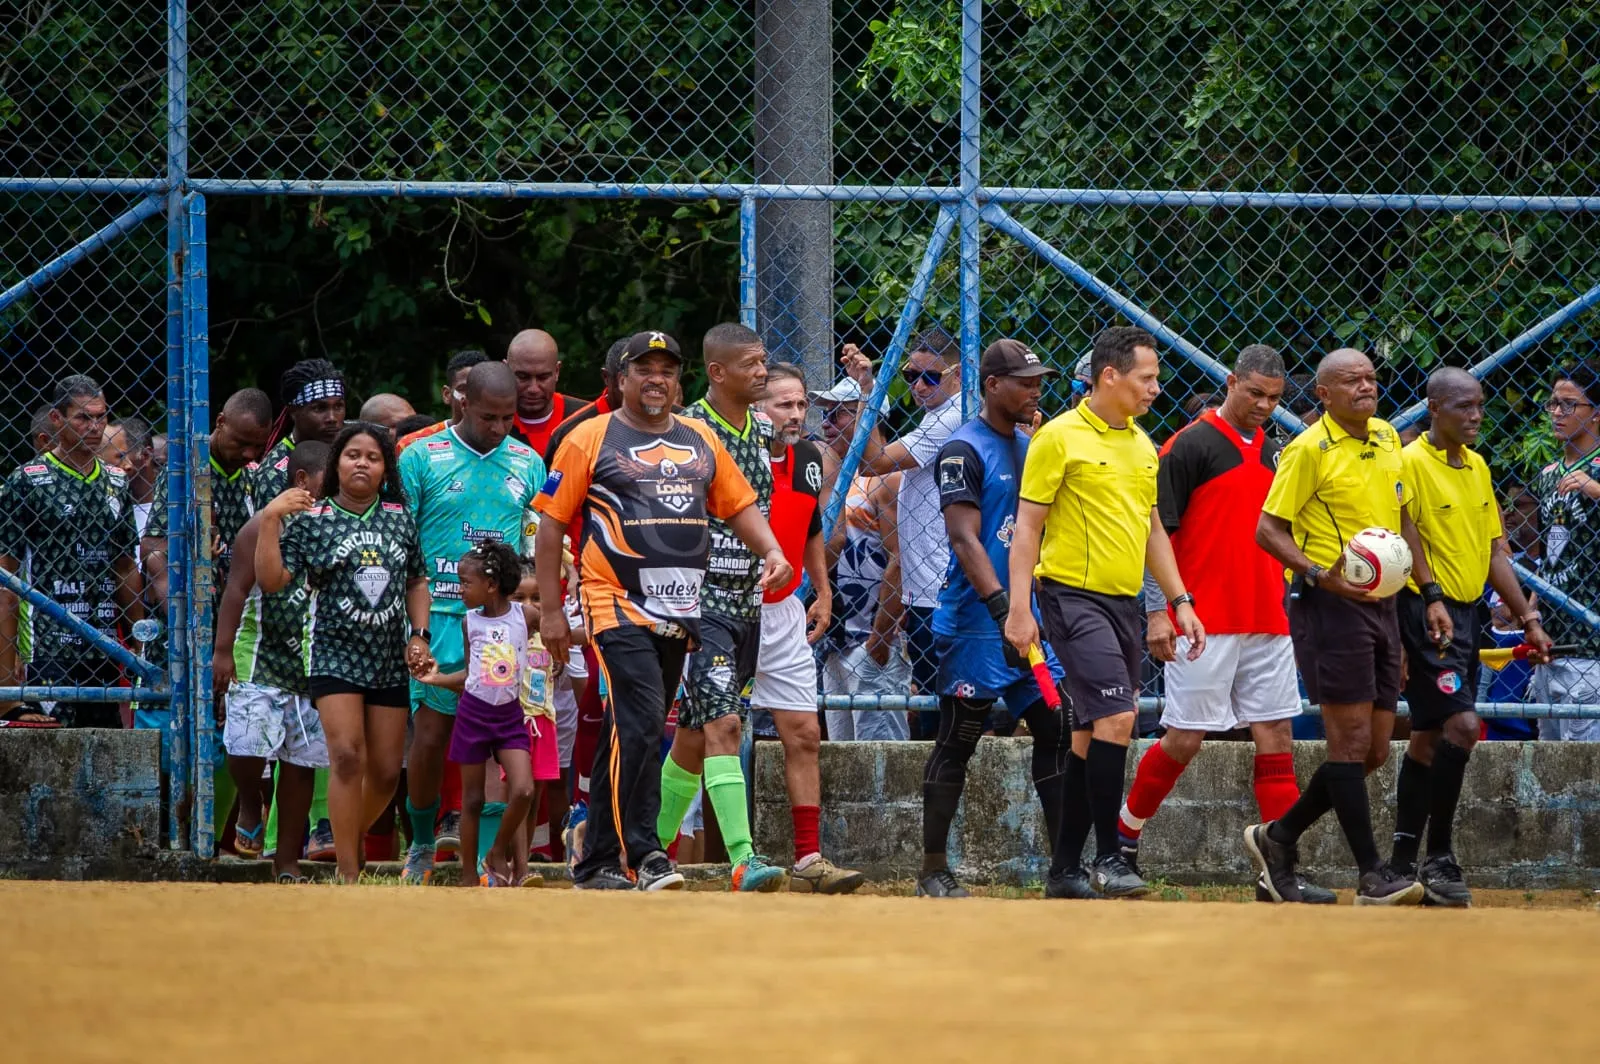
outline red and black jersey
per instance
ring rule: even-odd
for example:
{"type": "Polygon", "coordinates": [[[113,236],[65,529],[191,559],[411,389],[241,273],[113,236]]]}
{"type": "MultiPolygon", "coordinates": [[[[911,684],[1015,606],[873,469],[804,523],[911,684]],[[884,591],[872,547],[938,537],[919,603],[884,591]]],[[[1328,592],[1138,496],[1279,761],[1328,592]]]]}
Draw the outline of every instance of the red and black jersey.
{"type": "Polygon", "coordinates": [[[557,392],[551,398],[551,410],[544,418],[532,421],[523,419],[520,415],[515,415],[511,435],[516,439],[532,447],[536,454],[545,455],[548,451],[553,457],[553,450],[550,446],[553,434],[582,401],[557,392]]]}
{"type": "Polygon", "coordinates": [[[1214,410],[1208,410],[1169,440],[1160,452],[1158,511],[1171,540],[1185,588],[1195,596],[1196,609],[1209,634],[1289,634],[1285,606],[1286,588],[1281,564],[1256,544],[1255,533],[1282,447],[1261,429],[1248,442],[1214,410]]]}
{"type": "Polygon", "coordinates": [[[570,432],[580,424],[597,416],[614,412],[614,408],[610,403],[605,393],[600,398],[569,411],[564,419],[551,432],[546,446],[540,451],[548,469],[552,461],[557,448],[570,432]]]}
{"type": "Polygon", "coordinates": [[[820,497],[823,470],[820,450],[814,442],[803,439],[791,446],[783,457],[772,459],[774,486],[770,506],[769,522],[786,559],[795,572],[786,586],[765,591],[764,602],[775,603],[792,595],[802,582],[806,544],[811,537],[822,531],[820,497]]]}

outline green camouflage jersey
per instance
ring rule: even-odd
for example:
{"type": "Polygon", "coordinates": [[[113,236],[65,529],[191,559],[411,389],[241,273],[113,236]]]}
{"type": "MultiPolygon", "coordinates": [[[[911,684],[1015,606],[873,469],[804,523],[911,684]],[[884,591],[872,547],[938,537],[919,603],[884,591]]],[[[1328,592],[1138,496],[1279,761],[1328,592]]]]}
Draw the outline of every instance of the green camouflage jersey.
{"type": "MultiPolygon", "coordinates": [[[[213,611],[219,607],[231,564],[233,542],[244,525],[254,513],[258,504],[251,472],[244,468],[230,475],[212,458],[212,532],[219,539],[222,550],[213,558],[213,611]]],[[[163,470],[156,481],[150,515],[143,534],[145,538],[166,538],[169,534],[167,473],[163,470]]]]}
{"type": "MultiPolygon", "coordinates": [[[[710,522],[710,550],[706,576],[701,592],[702,611],[741,620],[754,621],[760,618],[761,594],[757,587],[761,563],[724,521],[713,518],[710,522]]],[[[767,415],[753,410],[749,412],[743,430],[735,429],[714,410],[706,398],[689,405],[684,414],[709,423],[756,494],[758,506],[764,516],[769,515],[774,483],[770,455],[773,427],[767,415]]]]}
{"type": "Polygon", "coordinates": [[[284,566],[297,577],[304,579],[309,590],[305,628],[310,675],[331,676],[365,688],[407,684],[409,677],[403,655],[409,632],[406,605],[406,581],[426,575],[414,521],[400,502],[377,501],[363,514],[351,513],[325,499],[282,531],[281,549],[284,566]]]}
{"type": "MultiPolygon", "coordinates": [[[[22,465],[0,487],[0,553],[24,562],[31,585],[98,630],[114,635],[121,615],[115,600],[117,561],[137,558],[137,543],[132,500],[124,472],[97,462],[85,475],[47,454],[22,465]]],[[[104,663],[104,655],[67,627],[36,610],[31,618],[34,661],[71,665],[104,663]]]]}
{"type": "Polygon", "coordinates": [[[220,551],[214,558],[213,576],[214,582],[213,608],[220,604],[221,594],[226,585],[231,564],[233,544],[242,528],[253,515],[258,504],[255,496],[250,472],[242,468],[229,475],[213,457],[211,461],[212,531],[220,546],[220,551]]]}
{"type": "Polygon", "coordinates": [[[428,576],[434,612],[459,615],[464,612],[456,570],[460,558],[479,541],[503,541],[522,549],[526,510],[546,478],[544,462],[529,446],[508,436],[489,454],[477,452],[450,427],[434,435],[413,441],[399,457],[398,467],[407,506],[416,524],[428,576]]]}
{"type": "MultiPolygon", "coordinates": [[[[304,578],[297,573],[290,585],[282,591],[264,594],[258,584],[253,586],[246,600],[235,637],[233,654],[237,678],[241,682],[271,687],[297,694],[306,694],[309,662],[306,653],[305,633],[309,595],[304,578]]],[[[285,529],[293,524],[300,515],[292,515],[285,521],[285,529]]]]}
{"type": "Polygon", "coordinates": [[[286,436],[275,444],[248,474],[251,479],[251,491],[258,506],[264,507],[288,487],[288,463],[294,444],[290,437],[286,436]]]}

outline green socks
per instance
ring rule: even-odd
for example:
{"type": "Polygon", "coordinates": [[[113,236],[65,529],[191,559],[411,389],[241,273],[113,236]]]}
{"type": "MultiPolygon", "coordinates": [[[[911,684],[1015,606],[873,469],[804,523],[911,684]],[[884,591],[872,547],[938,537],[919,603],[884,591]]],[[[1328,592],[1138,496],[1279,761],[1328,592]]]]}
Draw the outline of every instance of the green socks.
{"type": "Polygon", "coordinates": [[[485,802],[479,819],[478,854],[478,862],[480,866],[492,848],[495,839],[499,831],[507,805],[502,802],[485,802]]]}
{"type": "Polygon", "coordinates": [[[661,804],[657,827],[658,835],[663,851],[677,838],[683,821],[701,787],[701,775],[688,772],[669,755],[663,761],[661,777],[661,804]]]}
{"type": "Polygon", "coordinates": [[[309,810],[309,822],[313,831],[319,822],[327,820],[332,824],[328,809],[328,796],[329,770],[325,768],[314,769],[312,801],[309,810]]]}
{"type": "Polygon", "coordinates": [[[428,848],[435,846],[435,821],[440,805],[439,799],[426,808],[418,809],[408,797],[405,804],[405,810],[412,827],[412,845],[428,848]]]}
{"type": "Polygon", "coordinates": [[[753,853],[752,839],[746,797],[746,788],[739,758],[735,755],[724,755],[705,758],[705,789],[716,815],[731,864],[738,864],[753,853]]]}

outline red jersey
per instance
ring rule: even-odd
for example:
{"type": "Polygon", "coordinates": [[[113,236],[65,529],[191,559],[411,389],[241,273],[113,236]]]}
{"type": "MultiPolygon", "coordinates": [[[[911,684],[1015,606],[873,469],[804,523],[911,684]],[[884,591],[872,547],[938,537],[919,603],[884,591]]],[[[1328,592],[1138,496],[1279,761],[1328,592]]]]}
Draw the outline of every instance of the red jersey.
{"type": "Polygon", "coordinates": [[[1256,526],[1273,479],[1281,447],[1259,428],[1249,443],[1214,410],[1208,410],[1169,440],[1160,451],[1158,512],[1170,537],[1185,588],[1195,596],[1195,608],[1209,634],[1289,634],[1282,565],[1255,543],[1256,526]]]}
{"type": "Polygon", "coordinates": [[[550,412],[544,417],[536,420],[526,420],[515,414],[512,435],[532,447],[537,454],[544,455],[555,431],[579,404],[579,400],[558,393],[552,396],[550,412]]]}
{"type": "Polygon", "coordinates": [[[821,509],[819,497],[822,483],[822,462],[819,448],[809,440],[800,440],[788,449],[784,456],[771,460],[774,484],[770,507],[769,523],[786,559],[795,570],[787,586],[765,591],[763,597],[765,603],[779,602],[793,594],[802,581],[806,545],[810,537],[821,532],[821,509]]]}

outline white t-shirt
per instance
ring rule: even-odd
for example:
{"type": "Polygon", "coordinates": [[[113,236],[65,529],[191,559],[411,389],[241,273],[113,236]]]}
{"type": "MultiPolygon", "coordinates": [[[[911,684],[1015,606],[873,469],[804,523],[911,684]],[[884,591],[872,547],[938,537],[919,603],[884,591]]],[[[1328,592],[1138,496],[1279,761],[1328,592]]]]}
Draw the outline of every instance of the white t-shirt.
{"type": "Polygon", "coordinates": [[[900,557],[902,572],[902,601],[908,606],[935,608],[949,561],[949,541],[941,514],[934,465],[938,452],[951,434],[961,425],[961,397],[957,394],[937,408],[926,411],[915,430],[901,439],[918,467],[903,471],[898,494],[898,522],[900,557]]]}

